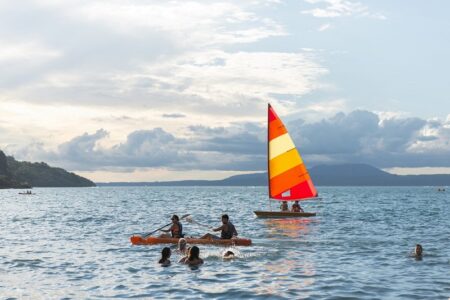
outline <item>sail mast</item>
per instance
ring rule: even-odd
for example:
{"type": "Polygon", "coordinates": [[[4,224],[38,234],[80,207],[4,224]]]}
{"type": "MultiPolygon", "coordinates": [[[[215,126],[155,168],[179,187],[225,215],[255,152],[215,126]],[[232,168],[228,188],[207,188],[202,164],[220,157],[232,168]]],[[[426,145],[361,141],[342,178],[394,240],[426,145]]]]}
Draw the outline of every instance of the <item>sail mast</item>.
{"type": "Polygon", "coordinates": [[[270,174],[270,158],[269,160],[270,154],[269,140],[270,136],[270,113],[271,107],[270,103],[268,103],[267,118],[267,176],[268,186],[268,190],[269,200],[271,197],[271,193],[270,174]]]}

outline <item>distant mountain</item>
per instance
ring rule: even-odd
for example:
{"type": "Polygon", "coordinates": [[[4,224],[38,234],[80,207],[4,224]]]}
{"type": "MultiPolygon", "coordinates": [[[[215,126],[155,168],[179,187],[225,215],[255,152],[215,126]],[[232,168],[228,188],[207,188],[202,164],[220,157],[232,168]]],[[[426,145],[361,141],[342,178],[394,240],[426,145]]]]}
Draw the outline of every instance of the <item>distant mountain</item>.
{"type": "MultiPolygon", "coordinates": [[[[394,175],[369,165],[363,164],[342,164],[340,165],[320,165],[310,169],[310,174],[315,185],[322,186],[450,186],[450,175],[394,175]]],[[[254,173],[252,174],[237,175],[221,180],[194,180],[176,181],[154,182],[123,182],[97,183],[98,186],[267,186],[267,173],[254,173]]]]}
{"type": "Polygon", "coordinates": [[[13,157],[7,156],[0,150],[0,188],[20,188],[43,187],[86,187],[95,186],[95,183],[87,179],[70,172],[65,171],[64,169],[51,167],[45,163],[42,162],[38,163],[22,162],[16,161],[13,157]]]}

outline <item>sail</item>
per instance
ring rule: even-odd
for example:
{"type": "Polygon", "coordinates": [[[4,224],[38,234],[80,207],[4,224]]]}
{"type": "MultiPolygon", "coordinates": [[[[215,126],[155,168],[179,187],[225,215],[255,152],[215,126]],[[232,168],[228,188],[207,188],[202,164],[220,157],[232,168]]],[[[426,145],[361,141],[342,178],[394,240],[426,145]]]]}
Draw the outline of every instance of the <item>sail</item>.
{"type": "Polygon", "coordinates": [[[316,197],[317,193],[306,167],[289,134],[283,123],[269,104],[268,109],[268,166],[269,188],[269,197],[276,200],[303,200],[307,198],[316,197]]]}

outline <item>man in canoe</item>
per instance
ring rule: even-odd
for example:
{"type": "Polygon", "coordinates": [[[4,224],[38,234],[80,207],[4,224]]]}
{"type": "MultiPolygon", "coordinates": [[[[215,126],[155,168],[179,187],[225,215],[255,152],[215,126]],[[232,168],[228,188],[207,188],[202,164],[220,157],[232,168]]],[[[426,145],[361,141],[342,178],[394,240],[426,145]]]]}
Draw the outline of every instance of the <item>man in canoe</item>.
{"type": "Polygon", "coordinates": [[[238,234],[236,230],[234,225],[229,221],[229,217],[227,214],[223,214],[225,215],[222,215],[222,224],[220,227],[212,229],[214,231],[221,231],[221,236],[219,237],[215,235],[208,233],[201,237],[200,239],[232,239],[233,237],[237,237],[238,234]]]}
{"type": "Polygon", "coordinates": [[[172,221],[172,226],[168,229],[167,230],[161,229],[161,231],[165,232],[169,232],[172,234],[164,234],[160,235],[160,237],[164,237],[181,238],[184,236],[183,231],[182,233],[183,229],[181,222],[180,224],[179,218],[177,215],[173,215],[171,219],[172,221]]]}

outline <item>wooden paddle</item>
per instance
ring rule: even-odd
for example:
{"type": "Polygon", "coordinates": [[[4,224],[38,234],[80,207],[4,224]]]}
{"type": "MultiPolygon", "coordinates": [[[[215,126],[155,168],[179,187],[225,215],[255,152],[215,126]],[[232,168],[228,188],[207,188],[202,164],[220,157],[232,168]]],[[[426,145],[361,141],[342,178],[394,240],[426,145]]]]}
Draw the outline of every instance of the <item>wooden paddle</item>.
{"type": "Polygon", "coordinates": [[[214,229],[214,227],[212,226],[203,224],[196,221],[191,217],[187,218],[186,221],[190,223],[194,223],[201,226],[206,227],[210,229],[214,229]]]}
{"type": "MultiPolygon", "coordinates": [[[[172,223],[173,222],[169,223],[157,229],[142,236],[142,238],[145,238],[162,229],[172,224],[172,223]]],[[[189,216],[191,214],[186,214],[182,216],[179,220],[181,220],[189,216]]]]}

